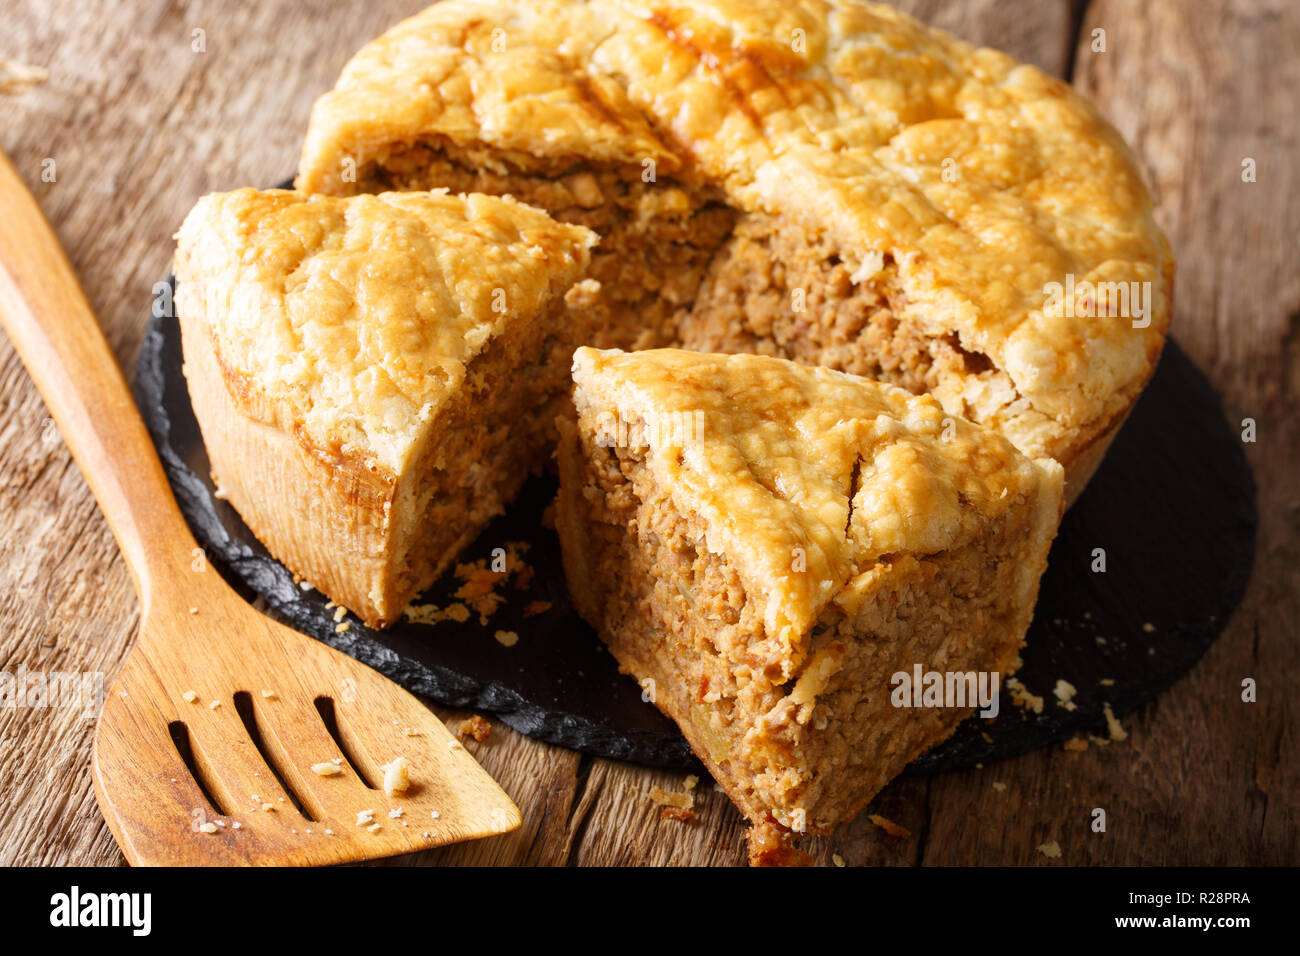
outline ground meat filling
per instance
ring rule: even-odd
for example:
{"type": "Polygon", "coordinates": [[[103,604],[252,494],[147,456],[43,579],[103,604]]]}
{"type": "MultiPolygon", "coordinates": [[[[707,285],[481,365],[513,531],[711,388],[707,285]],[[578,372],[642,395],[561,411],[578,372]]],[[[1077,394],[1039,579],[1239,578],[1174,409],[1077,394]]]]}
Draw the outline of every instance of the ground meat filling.
{"type": "Polygon", "coordinates": [[[678,345],[699,351],[764,353],[893,383],[919,394],[947,383],[946,394],[962,394],[969,378],[987,379],[973,394],[984,395],[962,412],[981,422],[1018,397],[1006,376],[984,355],[963,349],[955,334],[935,338],[902,316],[906,300],[895,263],[887,256],[878,274],[854,283],[852,266],[843,260],[834,241],[776,215],[740,212],[727,206],[720,191],[668,179],[645,183],[640,168],[593,167],[556,160],[540,167],[538,158],[471,150],[435,141],[394,146],[360,172],[359,189],[373,191],[438,188],[510,196],[544,209],[560,221],[588,226],[601,236],[588,274],[603,286],[593,305],[593,346],[633,349],[678,345]]]}
{"type": "Polygon", "coordinates": [[[563,301],[555,301],[549,313],[517,324],[506,334],[497,336],[467,368],[465,386],[440,414],[430,433],[439,437],[422,449],[415,473],[421,478],[399,495],[396,507],[419,519],[398,523],[409,531],[396,545],[392,571],[399,592],[427,581],[444,571],[487,521],[502,512],[529,474],[542,466],[556,440],[555,418],[569,402],[566,386],[573,351],[586,339],[585,322],[580,318],[591,290],[585,283],[571,289],[563,301]]]}
{"type": "Polygon", "coordinates": [[[870,278],[855,283],[851,266],[843,261],[830,237],[813,235],[779,216],[756,213],[745,216],[714,260],[692,308],[679,327],[683,345],[699,351],[765,354],[832,368],[895,384],[917,393],[933,391],[945,377],[981,375],[993,369],[987,356],[963,350],[954,335],[935,339],[902,317],[906,300],[893,259],[886,256],[882,269],[870,278]]]}
{"type": "Polygon", "coordinates": [[[812,775],[821,749],[815,743],[796,758],[788,739],[768,740],[753,733],[760,715],[779,711],[791,687],[775,683],[771,675],[779,671],[780,649],[767,639],[759,603],[750,601],[735,569],[725,555],[712,553],[702,544],[703,524],[696,515],[680,511],[654,479],[637,448],[596,448],[587,456],[584,504],[593,566],[621,568],[605,581],[607,589],[600,597],[601,630],[622,667],[639,678],[657,705],[682,726],[694,748],[705,757],[746,813],[797,804],[812,775]]]}
{"type": "Polygon", "coordinates": [[[692,305],[715,253],[731,233],[737,216],[716,190],[700,189],[667,179],[644,183],[640,169],[573,167],[541,174],[507,168],[498,158],[489,163],[453,158],[432,145],[416,144],[393,150],[363,173],[359,186],[366,191],[447,188],[453,191],[506,195],[542,208],[558,220],[591,228],[602,238],[593,252],[589,276],[601,282],[604,291],[594,344],[600,347],[647,348],[675,343],[677,326],[692,305]]]}

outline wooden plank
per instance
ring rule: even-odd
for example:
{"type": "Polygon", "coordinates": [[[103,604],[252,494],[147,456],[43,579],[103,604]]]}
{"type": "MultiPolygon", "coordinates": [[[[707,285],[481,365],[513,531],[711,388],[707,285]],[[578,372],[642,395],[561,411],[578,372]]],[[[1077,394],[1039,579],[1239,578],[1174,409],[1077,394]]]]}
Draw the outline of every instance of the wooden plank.
{"type": "Polygon", "coordinates": [[[893,5],[926,23],[947,31],[969,42],[1002,50],[1053,75],[1064,78],[1068,71],[1075,30],[1077,7],[1075,0],[1044,0],[1040,2],[1007,2],[1003,0],[966,0],[960,3],[949,0],[900,0],[893,5]]]}
{"type": "MultiPolygon", "coordinates": [[[[1089,10],[1084,33],[1107,28],[1108,52],[1078,56],[1078,86],[1096,100],[1140,155],[1178,259],[1174,333],[1220,391],[1228,420],[1238,429],[1247,416],[1258,421],[1259,439],[1245,446],[1259,485],[1260,540],[1251,587],[1231,625],[1200,667],[1145,715],[1152,737],[1130,779],[1155,791],[1123,801],[1145,819],[1144,844],[1164,849],[1168,862],[1297,863],[1300,853],[1295,821],[1300,784],[1295,735],[1300,715],[1292,689],[1300,677],[1300,551],[1296,535],[1300,520],[1300,279],[1295,268],[1296,223],[1300,220],[1300,172],[1294,159],[1300,144],[1292,93],[1300,84],[1300,8],[1283,0],[1262,0],[1189,8],[1170,0],[1147,3],[1096,2],[1089,10]],[[1259,703],[1242,704],[1239,687],[1244,676],[1259,681],[1259,703]],[[1255,162],[1254,183],[1243,176],[1246,159],[1255,162]]],[[[1140,854],[1131,846],[1117,861],[1136,862],[1140,854]]]]}
{"type": "MultiPolygon", "coordinates": [[[[1057,838],[1068,862],[1295,861],[1295,708],[1285,689],[1296,678],[1297,567],[1296,404],[1300,399],[1300,301],[1288,256],[1296,222],[1295,125],[1286,96],[1296,84],[1297,23],[1290,4],[1255,1],[1195,15],[1168,0],[1150,3],[1095,2],[1084,29],[1107,28],[1108,51],[1076,54],[1078,83],[1128,135],[1154,184],[1180,263],[1176,333],[1224,392],[1229,418],[1257,417],[1261,442],[1249,449],[1261,480],[1262,550],[1247,604],[1197,671],[1129,724],[1129,741],[1080,754],[1045,751],[982,770],[892,783],[870,808],[911,830],[909,838],[890,837],[864,817],[813,848],[823,862],[836,852],[850,863],[1040,862],[1036,844],[1057,838]],[[1088,840],[1086,812],[1098,804],[1110,809],[1111,830],[1088,840]],[[1236,704],[1240,678],[1252,674],[1261,681],[1261,704],[1236,704]],[[1240,184],[1240,158],[1257,158],[1260,182],[1240,184]]],[[[132,0],[104,19],[72,0],[10,4],[0,54],[49,68],[49,82],[3,101],[0,138],[54,222],[124,365],[133,359],[155,281],[166,271],[171,234],[196,196],[208,190],[279,181],[292,172],[312,99],[331,84],[353,47],[424,4],[419,0],[347,4],[290,2],[162,4],[132,0]],[[58,182],[41,183],[41,162],[55,159],[58,182]],[[205,29],[206,53],[191,50],[193,29],[205,29]]],[[[48,443],[44,409],[6,342],[0,348],[0,499],[9,531],[0,542],[0,624],[7,634],[0,669],[67,669],[112,677],[135,631],[137,606],[115,546],[57,436],[48,443]]],[[[695,823],[664,821],[645,795],[651,785],[680,790],[681,779],[532,743],[496,721],[488,742],[467,744],[520,806],[526,825],[516,834],[403,859],[404,863],[729,863],[743,860],[740,817],[704,782],[695,823]]],[[[0,711],[0,783],[8,812],[0,818],[0,863],[119,863],[91,795],[88,771],[92,723],[71,712],[30,708],[0,711]]],[[[1071,58],[1073,3],[911,0],[903,8],[975,42],[998,46],[1062,76],[1071,58]]]]}

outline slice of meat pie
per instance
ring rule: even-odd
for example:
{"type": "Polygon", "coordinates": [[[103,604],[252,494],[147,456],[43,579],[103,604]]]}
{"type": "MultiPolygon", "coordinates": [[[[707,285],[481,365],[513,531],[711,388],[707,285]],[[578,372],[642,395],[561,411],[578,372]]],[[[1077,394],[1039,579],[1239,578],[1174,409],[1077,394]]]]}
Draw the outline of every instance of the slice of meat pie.
{"type": "Polygon", "coordinates": [[[948,736],[975,705],[977,689],[1014,669],[1062,509],[1062,468],[1051,459],[1026,459],[1006,438],[947,415],[934,398],[843,373],[769,357],[708,355],[669,349],[628,353],[583,348],[574,358],[576,420],[562,421],[558,520],[568,584],[581,613],[595,626],[621,665],[672,719],[741,811],[763,831],[823,833],[849,819],[914,758],[948,736]],[[911,678],[919,668],[968,694],[963,700],[898,698],[900,672],[911,678]]]}
{"type": "Polygon", "coordinates": [[[549,456],[573,350],[589,333],[583,301],[593,294],[594,281],[581,281],[596,235],[581,227],[557,223],[541,211],[505,198],[414,192],[339,198],[243,189],[202,198],[180,227],[175,263],[186,377],[216,481],[254,534],[290,569],[372,625],[388,625],[513,496],[528,473],[549,456]]]}

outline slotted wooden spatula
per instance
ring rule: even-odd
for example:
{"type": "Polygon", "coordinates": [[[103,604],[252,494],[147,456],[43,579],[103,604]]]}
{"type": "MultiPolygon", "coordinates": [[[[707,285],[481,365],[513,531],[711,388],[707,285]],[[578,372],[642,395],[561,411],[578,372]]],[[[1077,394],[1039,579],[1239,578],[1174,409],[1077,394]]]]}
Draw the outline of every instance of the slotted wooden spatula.
{"type": "Polygon", "coordinates": [[[104,512],[133,574],[142,609],[139,638],[108,695],[96,731],[92,769],[98,802],[119,845],[132,864],[333,864],[386,856],[514,830],[521,823],[518,808],[433,714],[411,695],[355,660],[262,616],[239,597],[206,562],[181,515],[123,377],[56,237],[6,156],[0,155],[0,317],[104,512]],[[395,783],[401,758],[408,764],[408,788],[395,794],[385,790],[386,766],[395,783]]]}

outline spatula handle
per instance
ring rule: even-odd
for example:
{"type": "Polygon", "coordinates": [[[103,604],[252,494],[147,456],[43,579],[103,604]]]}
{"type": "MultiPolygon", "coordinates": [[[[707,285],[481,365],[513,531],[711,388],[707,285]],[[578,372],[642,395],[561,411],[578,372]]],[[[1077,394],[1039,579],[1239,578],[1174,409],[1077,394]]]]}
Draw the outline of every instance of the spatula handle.
{"type": "Polygon", "coordinates": [[[8,158],[0,153],[0,319],[102,509],[135,578],[142,605],[148,607],[152,581],[188,566],[195,543],[175,502],[152,443],[113,354],[55,234],[8,158]]]}

